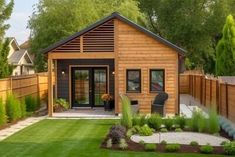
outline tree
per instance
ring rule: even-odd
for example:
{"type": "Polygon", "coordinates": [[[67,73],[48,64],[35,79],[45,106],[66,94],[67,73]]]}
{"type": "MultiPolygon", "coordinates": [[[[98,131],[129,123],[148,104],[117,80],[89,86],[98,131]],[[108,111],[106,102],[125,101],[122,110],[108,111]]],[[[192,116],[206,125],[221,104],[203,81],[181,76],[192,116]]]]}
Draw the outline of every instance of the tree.
{"type": "Polygon", "coordinates": [[[186,56],[188,65],[192,68],[199,67],[203,67],[206,72],[211,73],[215,73],[215,48],[219,39],[222,37],[220,31],[223,26],[223,22],[222,22],[227,15],[234,10],[235,3],[231,1],[217,0],[153,0],[139,0],[140,4],[139,5],[140,9],[145,13],[149,22],[149,28],[156,33],[170,41],[175,44],[187,50],[186,56]]]}
{"type": "Polygon", "coordinates": [[[105,16],[109,15],[113,12],[117,11],[126,16],[135,22],[143,25],[145,21],[144,13],[143,15],[138,8],[138,4],[136,0],[80,0],[61,0],[57,1],[53,0],[40,0],[37,6],[36,10],[31,17],[28,25],[31,30],[30,42],[31,48],[31,52],[35,53],[36,58],[35,63],[35,67],[37,71],[44,71],[46,67],[43,55],[41,52],[43,49],[56,42],[84,28],[105,16]]]}
{"type": "Polygon", "coordinates": [[[8,76],[11,75],[12,71],[12,66],[8,64],[8,60],[7,58],[9,51],[9,41],[8,39],[4,40],[5,31],[9,28],[9,25],[4,22],[9,19],[12,12],[12,11],[14,4],[13,0],[11,0],[7,5],[5,1],[6,0],[0,0],[0,78],[3,78],[8,76]]]}
{"type": "Polygon", "coordinates": [[[229,15],[226,20],[226,22],[223,28],[223,34],[222,38],[219,42],[216,48],[216,75],[219,76],[234,76],[235,74],[235,21],[232,15],[229,15]]]}

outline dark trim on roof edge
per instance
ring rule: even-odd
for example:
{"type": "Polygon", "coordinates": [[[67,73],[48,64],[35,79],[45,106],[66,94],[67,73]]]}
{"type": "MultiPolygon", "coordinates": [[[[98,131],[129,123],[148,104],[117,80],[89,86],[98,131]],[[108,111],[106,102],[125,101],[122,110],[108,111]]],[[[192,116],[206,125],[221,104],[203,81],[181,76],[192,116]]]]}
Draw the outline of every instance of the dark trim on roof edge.
{"type": "Polygon", "coordinates": [[[104,23],[114,18],[116,18],[132,26],[138,30],[148,35],[156,40],[161,42],[166,45],[172,48],[178,52],[179,54],[184,56],[186,52],[185,50],[177,46],[163,38],[157,35],[143,27],[131,21],[125,17],[121,15],[117,12],[115,12],[110,15],[98,21],[84,29],[72,35],[67,38],[63,39],[60,41],[46,48],[41,52],[46,53],[47,53],[52,50],[72,40],[77,37],[82,35],[83,34],[104,23]]]}

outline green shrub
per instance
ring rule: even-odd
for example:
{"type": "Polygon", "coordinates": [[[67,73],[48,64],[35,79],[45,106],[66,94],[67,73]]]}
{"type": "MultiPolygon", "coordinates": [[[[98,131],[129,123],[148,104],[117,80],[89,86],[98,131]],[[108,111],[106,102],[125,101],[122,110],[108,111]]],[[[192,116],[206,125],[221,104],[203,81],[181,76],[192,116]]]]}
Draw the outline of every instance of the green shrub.
{"type": "Polygon", "coordinates": [[[197,141],[191,141],[190,144],[192,146],[198,146],[199,145],[197,141]]]}
{"type": "Polygon", "coordinates": [[[135,126],[141,126],[141,117],[138,115],[134,115],[132,119],[132,125],[135,126]]]}
{"type": "Polygon", "coordinates": [[[175,152],[179,151],[180,147],[181,148],[180,144],[175,144],[177,143],[173,144],[167,144],[165,148],[166,151],[169,152],[175,152]]]}
{"type": "Polygon", "coordinates": [[[211,154],[213,152],[214,148],[209,144],[205,145],[200,147],[200,152],[206,154],[211,154]]]}
{"type": "Polygon", "coordinates": [[[125,139],[123,137],[121,140],[120,138],[119,148],[123,149],[123,150],[128,148],[128,144],[127,144],[125,139]]]}
{"type": "Polygon", "coordinates": [[[168,132],[167,128],[162,128],[161,127],[160,132],[164,132],[162,133],[167,132],[168,132]]]}
{"type": "Polygon", "coordinates": [[[208,131],[212,134],[218,133],[220,130],[219,120],[218,116],[216,112],[216,109],[212,108],[211,108],[209,112],[208,125],[208,131]]]}
{"type": "Polygon", "coordinates": [[[149,136],[153,134],[153,129],[151,129],[146,123],[144,126],[140,127],[139,131],[138,132],[139,135],[142,136],[149,136]]]}
{"type": "Polygon", "coordinates": [[[129,138],[132,136],[134,131],[133,130],[135,129],[130,128],[132,129],[128,129],[126,133],[126,136],[129,138]]]}
{"type": "Polygon", "coordinates": [[[144,146],[145,151],[155,151],[157,146],[155,145],[157,144],[152,143],[149,143],[145,144],[145,148],[144,146]]]}
{"type": "Polygon", "coordinates": [[[121,124],[127,128],[131,128],[132,126],[132,114],[130,101],[128,97],[124,95],[121,95],[122,107],[122,111],[121,124]]]}
{"type": "Polygon", "coordinates": [[[202,117],[199,117],[198,123],[198,127],[197,131],[200,132],[205,132],[207,129],[207,120],[204,116],[200,116],[202,117]]]}
{"type": "Polygon", "coordinates": [[[235,141],[231,142],[226,142],[223,147],[226,154],[229,155],[235,155],[235,141]]]}
{"type": "Polygon", "coordinates": [[[5,125],[7,121],[6,110],[5,105],[0,97],[0,126],[4,125],[4,123],[5,125]]]}
{"type": "Polygon", "coordinates": [[[184,128],[186,124],[186,121],[185,116],[176,116],[175,119],[175,124],[178,125],[181,129],[185,129],[184,128]]]}
{"type": "Polygon", "coordinates": [[[112,148],[112,139],[108,139],[106,145],[107,148],[112,148]]]}
{"type": "Polygon", "coordinates": [[[173,126],[174,122],[174,119],[170,118],[165,118],[167,119],[163,119],[163,123],[167,129],[167,130],[171,130],[173,126]]]}
{"type": "Polygon", "coordinates": [[[69,108],[69,104],[65,99],[61,98],[58,99],[57,100],[56,98],[55,103],[59,105],[65,109],[68,110],[69,108]]]}
{"type": "Polygon", "coordinates": [[[180,128],[176,128],[175,131],[176,132],[182,132],[184,131],[180,128]]]}
{"type": "Polygon", "coordinates": [[[29,112],[33,112],[37,110],[40,106],[40,98],[38,97],[34,97],[31,95],[29,95],[25,97],[26,111],[29,112]]]}
{"type": "Polygon", "coordinates": [[[166,145],[167,143],[167,141],[163,140],[162,139],[161,144],[162,144],[166,145]]]}
{"type": "Polygon", "coordinates": [[[219,144],[222,146],[224,146],[227,142],[228,141],[223,141],[219,144]]]}
{"type": "Polygon", "coordinates": [[[144,145],[146,143],[142,140],[138,142],[140,143],[138,144],[144,145]]]}
{"type": "Polygon", "coordinates": [[[6,104],[6,111],[8,118],[10,122],[20,119],[22,115],[20,102],[13,94],[9,94],[7,95],[6,104]]]}
{"type": "Polygon", "coordinates": [[[24,98],[20,103],[21,111],[21,117],[23,118],[27,116],[26,110],[26,106],[24,98]]]}
{"type": "Polygon", "coordinates": [[[206,120],[204,115],[203,115],[202,111],[193,110],[192,114],[192,118],[189,120],[189,124],[188,125],[191,130],[199,132],[197,131],[201,130],[199,131],[204,131],[206,126],[205,123],[206,120]]]}
{"type": "Polygon", "coordinates": [[[162,123],[162,119],[160,115],[158,114],[152,114],[148,119],[148,123],[149,127],[154,128],[152,129],[159,130],[160,128],[162,123]]]}

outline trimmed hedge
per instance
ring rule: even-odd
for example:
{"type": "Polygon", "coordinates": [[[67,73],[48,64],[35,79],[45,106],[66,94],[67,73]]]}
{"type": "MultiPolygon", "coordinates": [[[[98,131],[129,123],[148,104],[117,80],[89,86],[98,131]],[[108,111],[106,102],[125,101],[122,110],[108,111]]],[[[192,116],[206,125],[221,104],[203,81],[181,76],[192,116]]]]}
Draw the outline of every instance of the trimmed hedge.
{"type": "Polygon", "coordinates": [[[30,95],[29,95],[25,97],[26,111],[29,112],[33,112],[37,110],[40,106],[40,98],[38,97],[34,97],[30,95]]]}

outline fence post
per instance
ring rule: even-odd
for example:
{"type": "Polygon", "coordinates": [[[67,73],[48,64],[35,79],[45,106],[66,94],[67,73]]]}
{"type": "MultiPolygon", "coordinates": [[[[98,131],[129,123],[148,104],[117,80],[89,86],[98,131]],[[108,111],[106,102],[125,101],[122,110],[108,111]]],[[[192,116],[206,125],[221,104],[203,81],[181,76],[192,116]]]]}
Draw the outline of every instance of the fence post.
{"type": "Polygon", "coordinates": [[[220,102],[219,97],[220,99],[219,92],[219,82],[220,81],[216,80],[216,102],[217,112],[219,115],[220,111],[220,102]]]}
{"type": "Polygon", "coordinates": [[[10,93],[14,92],[13,91],[13,85],[12,76],[10,76],[10,93]]]}
{"type": "Polygon", "coordinates": [[[229,112],[228,99],[228,85],[226,81],[225,85],[226,89],[225,95],[226,93],[225,97],[226,95],[226,117],[229,118],[229,112]]]}
{"type": "Polygon", "coordinates": [[[209,105],[211,108],[212,104],[212,79],[210,79],[210,103],[209,105]]]}
{"type": "Polygon", "coordinates": [[[202,100],[203,88],[202,84],[203,86],[202,81],[202,74],[200,77],[200,101],[201,105],[203,103],[202,100]]]}
{"type": "Polygon", "coordinates": [[[40,99],[41,99],[40,96],[40,90],[39,77],[38,73],[36,74],[37,84],[37,94],[39,98],[40,99]]]}

